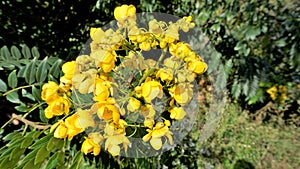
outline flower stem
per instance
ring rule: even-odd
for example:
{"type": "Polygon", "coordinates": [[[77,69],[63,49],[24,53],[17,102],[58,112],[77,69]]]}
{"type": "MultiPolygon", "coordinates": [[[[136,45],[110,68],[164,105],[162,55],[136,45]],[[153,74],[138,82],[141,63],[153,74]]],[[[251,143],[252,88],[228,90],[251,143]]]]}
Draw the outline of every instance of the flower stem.
{"type": "Polygon", "coordinates": [[[15,88],[11,90],[10,90],[3,94],[3,96],[5,96],[14,91],[20,90],[21,89],[28,88],[33,86],[40,85],[39,83],[35,83],[35,84],[23,86],[17,87],[19,88],[15,88]]]}

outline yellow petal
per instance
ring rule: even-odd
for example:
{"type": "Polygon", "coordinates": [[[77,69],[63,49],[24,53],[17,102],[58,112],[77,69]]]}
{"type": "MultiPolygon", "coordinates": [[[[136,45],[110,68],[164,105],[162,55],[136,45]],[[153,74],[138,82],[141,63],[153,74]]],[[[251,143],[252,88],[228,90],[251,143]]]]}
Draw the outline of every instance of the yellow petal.
{"type": "Polygon", "coordinates": [[[161,149],[162,145],[162,141],[161,138],[152,138],[150,141],[151,146],[156,150],[157,150],[161,149]]]}
{"type": "Polygon", "coordinates": [[[108,147],[108,151],[112,156],[116,156],[119,155],[120,151],[120,147],[117,145],[110,145],[112,146],[108,147]]]}
{"type": "Polygon", "coordinates": [[[142,140],[145,142],[149,141],[149,140],[151,137],[151,133],[146,134],[145,136],[143,136],[142,140]]]}

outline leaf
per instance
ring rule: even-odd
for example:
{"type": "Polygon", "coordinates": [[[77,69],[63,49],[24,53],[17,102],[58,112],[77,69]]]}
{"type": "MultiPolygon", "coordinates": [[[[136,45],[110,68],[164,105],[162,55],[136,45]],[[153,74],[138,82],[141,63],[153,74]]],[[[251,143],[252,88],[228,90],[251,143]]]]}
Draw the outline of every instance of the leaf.
{"type": "Polygon", "coordinates": [[[41,90],[39,89],[34,86],[32,86],[32,94],[35,99],[35,100],[42,101],[41,96],[41,90]]]}
{"type": "Polygon", "coordinates": [[[22,53],[24,57],[28,59],[31,58],[31,53],[29,47],[26,45],[25,44],[22,48],[22,53]]]}
{"type": "Polygon", "coordinates": [[[57,153],[55,153],[55,154],[51,156],[47,162],[47,165],[46,163],[45,169],[52,169],[56,167],[58,162],[57,157],[57,153]]]}
{"type": "Polygon", "coordinates": [[[37,48],[38,47],[34,47],[31,49],[32,55],[33,57],[38,58],[40,57],[40,54],[37,48]]]}
{"type": "Polygon", "coordinates": [[[33,140],[33,138],[28,137],[24,138],[24,139],[21,144],[21,148],[26,148],[32,144],[33,140]]]}
{"type": "Polygon", "coordinates": [[[25,78],[25,71],[27,67],[28,66],[25,66],[21,68],[18,72],[17,77],[21,77],[25,78]]]}
{"type": "Polygon", "coordinates": [[[58,78],[60,71],[60,67],[62,63],[62,60],[61,59],[57,59],[59,60],[55,61],[51,68],[50,67],[49,74],[50,74],[54,76],[56,78],[58,78]]]}
{"type": "Polygon", "coordinates": [[[22,134],[18,132],[14,132],[7,134],[3,139],[4,141],[8,141],[14,139],[12,138],[17,138],[22,136],[22,134]]]}
{"type": "Polygon", "coordinates": [[[226,77],[224,69],[222,65],[218,66],[220,67],[218,73],[216,81],[215,85],[216,83],[216,91],[221,91],[225,89],[226,87],[227,80],[226,77]]]}
{"type": "Polygon", "coordinates": [[[7,91],[7,87],[6,83],[2,80],[0,78],[0,92],[6,92],[7,91]]]}
{"type": "Polygon", "coordinates": [[[16,70],[15,70],[11,72],[8,77],[8,86],[12,87],[10,88],[15,88],[17,86],[18,82],[17,75],[16,74],[16,70]]]}
{"type": "Polygon", "coordinates": [[[7,96],[6,94],[6,99],[11,102],[14,103],[21,103],[20,98],[19,100],[19,96],[17,92],[18,91],[12,91],[14,92],[10,92],[7,96]]]}
{"type": "Polygon", "coordinates": [[[23,155],[26,149],[27,148],[23,148],[17,147],[13,149],[9,157],[9,160],[16,159],[17,159],[17,162],[22,154],[23,155]]]}
{"type": "Polygon", "coordinates": [[[39,116],[41,121],[45,123],[48,123],[49,120],[47,119],[45,115],[44,110],[41,106],[39,109],[39,116]]]}
{"type": "Polygon", "coordinates": [[[221,54],[217,52],[214,52],[212,55],[211,60],[209,60],[208,65],[208,74],[209,74],[214,71],[217,70],[218,66],[220,62],[221,54]]]}
{"type": "Polygon", "coordinates": [[[248,96],[249,90],[249,81],[247,78],[243,86],[243,94],[246,96],[248,96]]]}
{"type": "Polygon", "coordinates": [[[24,74],[25,72],[25,80],[28,84],[32,84],[35,80],[35,76],[36,70],[35,64],[36,60],[34,58],[26,67],[24,74]]]}
{"type": "Polygon", "coordinates": [[[35,165],[44,161],[50,154],[50,153],[51,152],[47,151],[46,146],[44,146],[40,148],[37,153],[35,157],[34,164],[35,165]]]}
{"type": "Polygon", "coordinates": [[[59,138],[52,137],[49,141],[46,148],[47,148],[48,151],[52,151],[57,149],[61,149],[63,147],[64,143],[65,142],[61,139],[57,139],[59,138]]]}
{"type": "Polygon", "coordinates": [[[42,82],[46,79],[47,75],[47,58],[46,56],[43,60],[38,66],[36,74],[36,78],[37,82],[42,82]]]}
{"type": "Polygon", "coordinates": [[[37,149],[47,144],[48,144],[49,139],[53,137],[53,135],[49,134],[41,138],[32,145],[29,147],[32,149],[37,149]]]}
{"type": "Polygon", "coordinates": [[[73,162],[70,168],[71,169],[79,169],[80,166],[83,161],[83,155],[81,151],[78,151],[75,156],[73,160],[73,162]]]}
{"type": "Polygon", "coordinates": [[[3,161],[0,163],[0,168],[3,169],[7,169],[14,168],[15,165],[17,161],[11,160],[10,162],[9,157],[7,157],[1,160],[3,161]]]}
{"type": "Polygon", "coordinates": [[[241,90],[241,84],[237,82],[239,81],[236,79],[235,79],[233,84],[232,87],[232,91],[231,89],[233,97],[236,99],[240,96],[241,90]]]}
{"type": "Polygon", "coordinates": [[[37,151],[40,149],[35,149],[33,150],[26,155],[23,159],[21,163],[17,168],[23,168],[23,166],[27,164],[31,159],[33,164],[34,162],[34,156],[35,158],[37,151]]]}
{"type": "Polygon", "coordinates": [[[11,52],[12,56],[16,59],[20,59],[21,58],[21,54],[19,50],[16,46],[12,46],[11,48],[11,52]]]}
{"type": "Polygon", "coordinates": [[[40,169],[40,167],[42,163],[38,163],[36,164],[34,159],[29,160],[24,166],[23,169],[40,169]]]}
{"type": "Polygon", "coordinates": [[[60,166],[65,164],[65,152],[61,151],[60,153],[59,151],[57,157],[58,161],[58,165],[60,166]]]}
{"type": "Polygon", "coordinates": [[[258,36],[261,32],[260,28],[255,28],[251,27],[253,28],[250,27],[246,32],[246,39],[249,40],[250,39],[251,40],[255,40],[256,36],[258,36]]]}
{"type": "Polygon", "coordinates": [[[21,92],[23,97],[30,99],[30,100],[35,101],[35,97],[30,93],[26,91],[28,90],[22,89],[21,92]]]}
{"type": "Polygon", "coordinates": [[[21,112],[27,112],[29,109],[25,104],[21,103],[21,105],[13,107],[18,111],[21,112]]]}
{"type": "Polygon", "coordinates": [[[3,60],[7,60],[11,58],[11,55],[8,48],[6,47],[8,46],[3,46],[0,51],[1,55],[1,57],[3,60]]]}

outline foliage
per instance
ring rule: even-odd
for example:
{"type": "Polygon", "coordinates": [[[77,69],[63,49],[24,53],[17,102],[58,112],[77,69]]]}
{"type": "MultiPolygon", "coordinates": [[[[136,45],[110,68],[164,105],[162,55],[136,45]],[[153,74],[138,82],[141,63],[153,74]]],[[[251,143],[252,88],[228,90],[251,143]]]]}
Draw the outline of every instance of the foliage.
{"type": "MultiPolygon", "coordinates": [[[[297,0],[288,1],[284,0],[247,1],[233,0],[214,0],[210,1],[198,0],[175,0],[168,3],[161,0],[142,0],[133,2],[139,11],[160,12],[183,16],[191,14],[203,33],[208,36],[218,52],[213,54],[211,58],[204,58],[208,63],[208,80],[199,83],[209,84],[209,76],[217,75],[216,89],[223,90],[226,86],[229,91],[228,103],[233,101],[241,105],[229,105],[217,132],[205,143],[198,141],[201,134],[200,127],[196,125],[193,131],[185,138],[183,143],[157,157],[141,159],[133,159],[121,157],[114,157],[102,151],[98,158],[91,155],[84,156],[76,142],[84,142],[78,138],[71,141],[57,139],[47,130],[42,130],[58,119],[45,119],[43,102],[40,95],[42,84],[48,81],[56,81],[62,74],[60,68],[63,62],[73,60],[78,54],[89,35],[89,28],[96,26],[101,27],[113,19],[113,9],[125,1],[66,1],[57,1],[19,0],[15,1],[2,1],[0,7],[0,46],[2,46],[0,53],[0,99],[1,125],[7,126],[0,130],[1,145],[0,154],[0,168],[11,168],[18,164],[20,168],[44,165],[48,168],[62,167],[87,168],[159,168],[167,167],[174,168],[218,168],[254,168],[297,168],[299,164],[299,133],[298,128],[300,124],[299,113],[300,66],[299,45],[300,35],[298,31],[300,26],[299,13],[300,5],[297,0]],[[34,127],[42,127],[41,131],[22,123],[25,118],[33,122],[34,127]],[[209,74],[215,70],[223,73],[215,74],[209,74]],[[58,144],[57,148],[52,149],[53,144],[58,144]],[[240,106],[249,110],[243,112],[240,106]],[[36,46],[31,49],[25,45],[36,46]],[[278,91],[269,90],[275,87],[278,91]],[[279,92],[279,86],[284,89],[279,92]],[[274,96],[283,96],[278,98],[274,96]]],[[[207,99],[205,104],[201,104],[200,118],[197,124],[201,124],[209,106],[207,99]]],[[[207,90],[201,97],[208,97],[211,90],[207,90]]]]}

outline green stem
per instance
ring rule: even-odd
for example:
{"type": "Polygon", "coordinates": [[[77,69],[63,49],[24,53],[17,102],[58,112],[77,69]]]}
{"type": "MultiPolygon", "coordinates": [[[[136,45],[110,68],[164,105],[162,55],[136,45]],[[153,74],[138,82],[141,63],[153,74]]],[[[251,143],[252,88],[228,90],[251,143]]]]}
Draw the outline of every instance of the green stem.
{"type": "Polygon", "coordinates": [[[23,86],[17,87],[19,88],[15,88],[11,90],[10,90],[3,94],[3,96],[5,96],[14,91],[16,91],[21,89],[28,88],[34,86],[39,85],[41,84],[37,83],[35,84],[23,86]]]}
{"type": "Polygon", "coordinates": [[[144,80],[148,77],[149,77],[150,74],[153,73],[156,68],[161,61],[162,61],[166,54],[166,50],[165,48],[162,52],[162,53],[159,58],[154,67],[152,68],[148,71],[147,72],[140,80],[137,86],[139,86],[143,81],[144,83],[144,80]]]}

